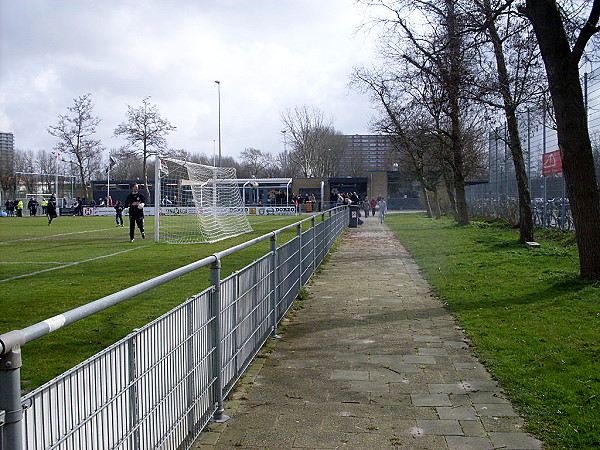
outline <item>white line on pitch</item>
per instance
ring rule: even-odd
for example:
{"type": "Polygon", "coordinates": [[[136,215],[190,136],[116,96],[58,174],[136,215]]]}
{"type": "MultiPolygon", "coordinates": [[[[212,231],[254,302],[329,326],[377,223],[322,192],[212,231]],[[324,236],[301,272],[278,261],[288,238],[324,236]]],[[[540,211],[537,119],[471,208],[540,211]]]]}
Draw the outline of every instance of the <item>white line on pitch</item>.
{"type": "Polygon", "coordinates": [[[37,240],[41,240],[49,238],[79,234],[94,232],[105,231],[110,230],[115,228],[109,228],[105,229],[90,230],[73,232],[42,236],[38,236],[29,238],[18,239],[10,241],[1,241],[0,244],[6,244],[25,241],[37,240]]]}
{"type": "Polygon", "coordinates": [[[97,260],[114,256],[125,253],[152,245],[153,244],[149,244],[125,250],[111,254],[74,262],[55,267],[42,270],[26,274],[16,276],[5,279],[0,279],[0,282],[4,282],[36,275],[47,272],[51,271],[65,268],[80,264],[97,260]]]}
{"type": "Polygon", "coordinates": [[[0,261],[0,264],[11,264],[15,265],[22,264],[67,264],[69,263],[54,261],[15,261],[11,262],[5,261],[0,261]]]}

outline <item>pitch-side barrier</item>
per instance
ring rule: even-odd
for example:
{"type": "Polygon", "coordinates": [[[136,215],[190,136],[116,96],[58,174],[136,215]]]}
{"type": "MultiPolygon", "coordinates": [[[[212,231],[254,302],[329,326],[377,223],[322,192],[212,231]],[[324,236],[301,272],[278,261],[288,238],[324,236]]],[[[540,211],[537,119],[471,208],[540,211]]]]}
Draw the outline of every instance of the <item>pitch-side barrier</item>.
{"type": "Polygon", "coordinates": [[[335,240],[348,225],[348,213],[346,207],[336,207],[190,264],[25,328],[0,335],[0,450],[43,449],[188,449],[209,421],[225,421],[224,400],[270,336],[274,336],[278,325],[298,294],[327,254],[335,240]],[[23,397],[20,384],[21,348],[31,341],[170,281],[205,266],[210,266],[212,285],[169,312],[23,397]],[[271,250],[253,263],[221,280],[221,259],[269,238],[271,250]],[[297,236],[283,245],[277,246],[277,237],[282,231],[297,229],[297,236]],[[311,226],[302,232],[302,224],[311,221],[311,226]]]}

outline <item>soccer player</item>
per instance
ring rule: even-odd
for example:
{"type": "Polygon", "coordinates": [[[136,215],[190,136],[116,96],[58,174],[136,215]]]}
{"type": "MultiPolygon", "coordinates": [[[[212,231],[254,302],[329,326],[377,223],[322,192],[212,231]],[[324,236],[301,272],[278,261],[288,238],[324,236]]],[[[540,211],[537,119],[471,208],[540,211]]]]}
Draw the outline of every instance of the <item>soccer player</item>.
{"type": "Polygon", "coordinates": [[[55,194],[52,194],[49,200],[48,200],[46,209],[48,221],[48,225],[50,226],[52,222],[53,219],[57,217],[57,203],[55,194]]]}
{"type": "Polygon", "coordinates": [[[132,191],[126,198],[124,206],[125,208],[129,207],[130,229],[130,242],[134,242],[134,234],[136,223],[140,231],[142,238],[145,239],[144,224],[144,215],[143,210],[146,200],[144,195],[139,192],[138,184],[134,184],[132,187],[132,191]]]}
{"type": "Polygon", "coordinates": [[[123,205],[121,201],[117,201],[116,205],[114,205],[115,212],[116,216],[115,215],[116,221],[116,226],[119,227],[124,227],[123,222],[122,213],[124,209],[123,205]]]}

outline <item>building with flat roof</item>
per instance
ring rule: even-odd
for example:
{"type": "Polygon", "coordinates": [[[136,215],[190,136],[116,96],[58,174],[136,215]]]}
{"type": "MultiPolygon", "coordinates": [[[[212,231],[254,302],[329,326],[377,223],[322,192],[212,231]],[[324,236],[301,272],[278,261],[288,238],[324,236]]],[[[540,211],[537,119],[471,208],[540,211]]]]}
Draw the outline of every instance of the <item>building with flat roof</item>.
{"type": "Polygon", "coordinates": [[[3,174],[8,171],[11,175],[13,170],[14,152],[14,138],[13,133],[7,132],[0,132],[0,170],[3,174]]]}
{"type": "Polygon", "coordinates": [[[389,170],[388,163],[390,154],[393,148],[392,142],[390,137],[386,135],[356,135],[345,135],[346,143],[345,151],[340,160],[339,174],[343,176],[366,176],[367,172],[389,170]]]}

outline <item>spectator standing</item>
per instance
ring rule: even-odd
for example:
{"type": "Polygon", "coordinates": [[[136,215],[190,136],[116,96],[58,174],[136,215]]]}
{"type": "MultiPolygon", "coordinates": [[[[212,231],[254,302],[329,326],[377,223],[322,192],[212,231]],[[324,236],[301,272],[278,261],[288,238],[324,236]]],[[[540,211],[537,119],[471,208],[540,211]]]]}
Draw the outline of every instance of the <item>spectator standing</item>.
{"type": "Polygon", "coordinates": [[[114,207],[116,214],[116,226],[118,227],[122,227],[124,226],[123,222],[122,213],[124,209],[123,205],[121,201],[117,201],[116,205],[114,207]]]}
{"type": "Polygon", "coordinates": [[[372,216],[375,216],[377,204],[377,200],[374,199],[376,198],[371,198],[370,203],[372,214],[372,216]]]}
{"type": "Polygon", "coordinates": [[[129,208],[130,228],[130,242],[134,242],[134,233],[136,224],[140,231],[143,239],[145,239],[144,222],[144,215],[143,210],[146,200],[144,195],[139,192],[138,184],[134,184],[132,187],[132,191],[126,198],[124,207],[129,208]]]}
{"type": "Polygon", "coordinates": [[[44,197],[43,196],[41,204],[42,210],[42,214],[45,216],[47,216],[47,210],[48,200],[44,197]]]}
{"type": "Polygon", "coordinates": [[[56,195],[52,194],[47,203],[47,209],[48,225],[50,226],[52,222],[53,219],[57,217],[57,204],[56,195]]]}
{"type": "Polygon", "coordinates": [[[76,200],[74,207],[73,214],[73,216],[78,216],[82,215],[82,211],[83,207],[82,205],[82,201],[80,197],[77,197],[76,200]]]}
{"type": "Polygon", "coordinates": [[[378,203],[377,204],[379,212],[380,218],[381,223],[384,223],[385,215],[385,214],[387,210],[387,204],[382,196],[380,199],[378,203]]]}
{"type": "Polygon", "coordinates": [[[368,218],[371,208],[370,202],[369,201],[366,195],[362,203],[363,209],[365,216],[365,218],[368,218]]]}
{"type": "Polygon", "coordinates": [[[17,217],[21,217],[23,216],[22,212],[23,212],[24,205],[22,200],[18,200],[16,206],[17,213],[17,217]]]}

